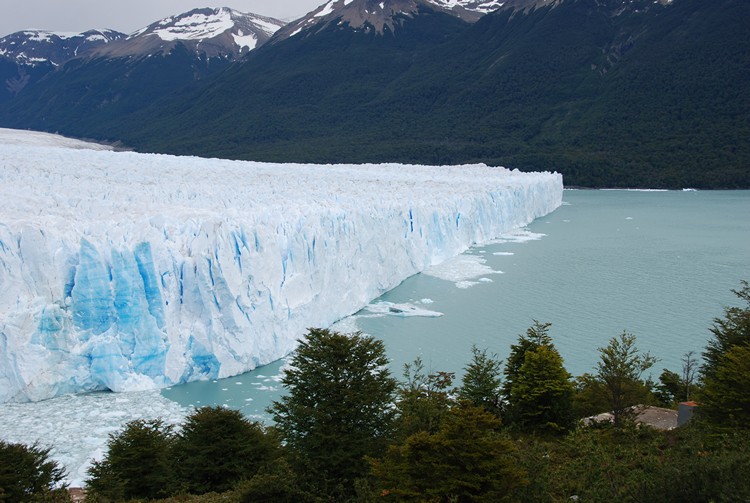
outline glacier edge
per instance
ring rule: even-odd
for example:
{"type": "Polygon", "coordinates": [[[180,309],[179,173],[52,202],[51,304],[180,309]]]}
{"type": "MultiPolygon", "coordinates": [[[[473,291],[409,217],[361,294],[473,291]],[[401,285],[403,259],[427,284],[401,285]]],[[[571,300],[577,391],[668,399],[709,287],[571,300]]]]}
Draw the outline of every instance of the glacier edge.
{"type": "Polygon", "coordinates": [[[308,327],[327,326],[361,308],[408,277],[555,210],[562,202],[562,176],[555,173],[524,173],[479,165],[440,167],[395,165],[317,165],[271,164],[65,148],[58,145],[15,145],[0,138],[1,179],[0,196],[6,205],[0,212],[0,402],[41,400],[64,394],[98,390],[128,391],[157,388],[188,381],[233,376],[287,355],[308,327]]]}

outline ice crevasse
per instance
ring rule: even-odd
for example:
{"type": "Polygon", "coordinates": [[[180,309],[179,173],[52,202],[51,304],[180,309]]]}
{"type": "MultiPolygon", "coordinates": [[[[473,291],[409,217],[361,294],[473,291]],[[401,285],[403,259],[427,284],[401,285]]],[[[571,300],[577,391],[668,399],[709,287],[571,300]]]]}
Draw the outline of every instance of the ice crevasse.
{"type": "Polygon", "coordinates": [[[68,393],[102,390],[124,391],[150,389],[194,380],[233,376],[290,354],[308,327],[324,327],[358,310],[411,275],[555,210],[562,201],[562,177],[555,173],[524,173],[479,165],[448,167],[395,165],[325,165],[271,164],[73,148],[64,142],[22,142],[0,133],[0,335],[0,401],[36,401],[68,393]]]}

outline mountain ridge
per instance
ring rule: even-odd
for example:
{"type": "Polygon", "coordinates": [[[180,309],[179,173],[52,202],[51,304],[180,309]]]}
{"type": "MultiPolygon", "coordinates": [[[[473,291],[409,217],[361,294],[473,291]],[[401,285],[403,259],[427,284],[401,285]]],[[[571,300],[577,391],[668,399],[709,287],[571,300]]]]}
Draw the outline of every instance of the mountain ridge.
{"type": "Polygon", "coordinates": [[[0,124],[64,132],[73,136],[119,140],[141,151],[279,162],[353,163],[394,162],[429,164],[487,163],[525,170],[555,170],[563,173],[567,184],[581,186],[676,188],[750,188],[750,99],[740,83],[750,81],[750,36],[741,21],[750,17],[750,4],[738,0],[653,2],[649,0],[557,0],[530,5],[520,0],[511,2],[471,23],[441,9],[425,8],[394,16],[393,30],[385,37],[374,28],[359,30],[347,23],[327,22],[302,36],[277,38],[252,51],[240,61],[190,86],[139,101],[126,111],[99,105],[75,113],[60,104],[75,101],[75,95],[62,96],[52,87],[0,108],[0,124]]]}
{"type": "MultiPolygon", "coordinates": [[[[329,0],[306,15],[284,26],[274,37],[273,42],[292,37],[302,32],[317,32],[333,25],[345,25],[351,29],[367,31],[371,29],[382,35],[385,29],[392,33],[399,18],[415,16],[420,9],[424,9],[448,13],[464,21],[475,22],[482,16],[502,6],[500,0],[329,0]]],[[[535,0],[517,0],[527,3],[535,0]]]]}

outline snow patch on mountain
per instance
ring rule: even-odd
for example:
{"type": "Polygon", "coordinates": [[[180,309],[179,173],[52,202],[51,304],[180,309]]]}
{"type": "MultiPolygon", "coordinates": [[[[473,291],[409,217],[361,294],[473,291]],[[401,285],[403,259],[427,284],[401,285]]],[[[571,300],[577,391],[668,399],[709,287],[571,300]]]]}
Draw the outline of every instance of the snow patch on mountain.
{"type": "Polygon", "coordinates": [[[305,30],[317,31],[333,24],[345,24],[355,30],[366,30],[373,29],[378,33],[383,33],[386,27],[392,31],[397,23],[396,17],[413,17],[422,9],[429,9],[444,12],[460,18],[468,22],[474,22],[484,15],[501,7],[504,3],[496,0],[329,0],[305,16],[291,23],[280,30],[274,40],[280,40],[294,36],[305,30]]]}
{"type": "Polygon", "coordinates": [[[133,33],[121,43],[105,49],[98,54],[109,57],[119,57],[135,55],[149,55],[169,52],[176,43],[182,43],[197,54],[204,54],[209,57],[237,57],[263,44],[280,28],[285,24],[283,21],[222,7],[213,9],[208,8],[200,9],[162,19],[133,33]]]}
{"type": "Polygon", "coordinates": [[[0,38],[0,54],[15,60],[17,64],[34,66],[40,63],[48,62],[55,66],[61,65],[74,57],[82,55],[99,47],[124,38],[125,34],[110,30],[91,30],[81,33],[62,32],[39,30],[24,30],[0,38]]]}

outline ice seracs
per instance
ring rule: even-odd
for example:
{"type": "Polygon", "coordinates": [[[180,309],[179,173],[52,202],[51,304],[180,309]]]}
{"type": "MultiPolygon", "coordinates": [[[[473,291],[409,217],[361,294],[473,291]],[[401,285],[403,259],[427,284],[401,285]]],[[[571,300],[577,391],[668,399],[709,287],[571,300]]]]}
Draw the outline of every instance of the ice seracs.
{"type": "Polygon", "coordinates": [[[23,133],[0,130],[0,198],[4,202],[0,210],[0,401],[40,400],[67,393],[97,390],[140,390],[200,379],[232,376],[289,354],[309,326],[326,326],[356,311],[409,276],[552,211],[562,203],[562,176],[551,173],[524,173],[479,165],[448,167],[385,165],[282,165],[68,148],[62,140],[47,142],[37,137],[36,146],[20,145],[23,133]]]}

